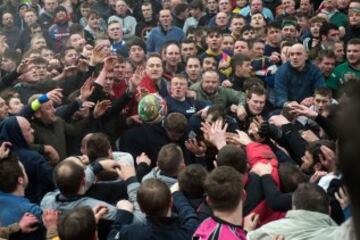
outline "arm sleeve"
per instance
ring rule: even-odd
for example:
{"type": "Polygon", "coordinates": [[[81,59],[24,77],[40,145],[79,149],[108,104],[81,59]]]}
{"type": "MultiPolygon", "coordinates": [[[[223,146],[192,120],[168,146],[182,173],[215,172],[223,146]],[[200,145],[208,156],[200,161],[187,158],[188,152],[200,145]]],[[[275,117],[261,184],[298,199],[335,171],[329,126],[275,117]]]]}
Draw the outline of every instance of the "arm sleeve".
{"type": "Polygon", "coordinates": [[[133,218],[133,214],[129,212],[122,210],[118,210],[117,212],[116,219],[111,226],[111,228],[110,232],[107,237],[107,240],[111,240],[118,239],[119,237],[119,233],[124,225],[130,224],[132,222],[133,218]]]}
{"type": "Polygon", "coordinates": [[[145,216],[140,209],[140,207],[137,201],[137,192],[140,186],[140,184],[136,178],[137,177],[130,177],[126,182],[127,186],[128,200],[134,205],[134,209],[133,213],[134,217],[133,219],[133,223],[138,223],[145,222],[146,220],[145,216]]]}
{"type": "Polygon", "coordinates": [[[293,193],[281,193],[272,178],[269,174],[261,177],[262,183],[263,188],[265,196],[265,200],[269,207],[276,211],[287,211],[291,209],[292,199],[291,200],[292,194],[293,193]]]}
{"type": "Polygon", "coordinates": [[[19,76],[19,75],[16,70],[14,71],[10,73],[9,73],[3,77],[1,78],[0,85],[0,90],[2,90],[8,87],[14,86],[13,85],[15,81],[16,81],[19,76]]]}
{"type": "Polygon", "coordinates": [[[337,138],[336,129],[333,123],[330,119],[326,118],[319,114],[318,115],[315,119],[316,123],[318,123],[320,127],[322,127],[324,131],[328,134],[330,138],[335,139],[337,138]]]}
{"type": "Polygon", "coordinates": [[[149,35],[146,42],[147,52],[148,53],[156,52],[155,51],[155,49],[153,36],[153,32],[152,30],[149,34],[149,35]]]}
{"type": "Polygon", "coordinates": [[[281,68],[276,72],[275,77],[274,87],[275,95],[275,103],[276,107],[282,108],[284,104],[284,103],[288,101],[287,84],[285,71],[284,73],[281,68]]]}
{"type": "Polygon", "coordinates": [[[182,226],[185,230],[187,235],[190,236],[194,233],[200,223],[200,222],[194,210],[191,206],[188,201],[185,197],[181,192],[178,191],[174,193],[173,192],[174,204],[178,212],[179,216],[182,226]]]}
{"type": "Polygon", "coordinates": [[[301,165],[302,161],[301,158],[304,156],[307,143],[301,136],[299,132],[295,130],[293,125],[290,123],[282,126],[282,128],[283,136],[282,134],[283,139],[287,144],[291,153],[292,157],[295,161],[297,164],[301,165]]]}

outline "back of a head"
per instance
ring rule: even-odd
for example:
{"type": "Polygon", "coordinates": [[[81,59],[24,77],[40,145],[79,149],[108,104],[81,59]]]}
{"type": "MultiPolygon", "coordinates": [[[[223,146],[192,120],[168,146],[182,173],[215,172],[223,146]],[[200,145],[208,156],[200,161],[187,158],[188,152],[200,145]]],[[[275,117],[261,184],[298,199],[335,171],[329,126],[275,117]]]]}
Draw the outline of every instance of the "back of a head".
{"type": "Polygon", "coordinates": [[[106,135],[102,133],[93,133],[87,140],[86,144],[87,154],[89,158],[89,161],[92,162],[99,158],[104,158],[109,156],[109,151],[111,151],[111,145],[106,135]]]}
{"type": "Polygon", "coordinates": [[[304,210],[322,213],[325,214],[329,214],[329,200],[327,195],[325,191],[319,186],[315,184],[307,183],[303,183],[298,186],[298,187],[293,194],[292,199],[293,208],[297,210],[304,210]]]}
{"type": "Polygon", "coordinates": [[[79,207],[68,212],[63,215],[60,219],[58,226],[58,230],[59,236],[61,240],[77,240],[81,239],[86,240],[92,240],[96,239],[96,223],[93,211],[90,207],[79,207]]]}
{"type": "Polygon", "coordinates": [[[18,183],[18,178],[20,177],[24,177],[24,173],[19,163],[19,161],[14,155],[10,154],[7,158],[1,159],[0,160],[0,191],[8,193],[14,192],[16,190],[18,183]]]}
{"type": "Polygon", "coordinates": [[[177,112],[174,112],[167,115],[164,122],[164,127],[168,130],[176,132],[185,132],[188,126],[188,122],[186,117],[182,114],[177,112]]]}
{"type": "Polygon", "coordinates": [[[161,181],[157,179],[149,179],[142,182],[142,183],[137,193],[137,199],[140,207],[143,212],[147,215],[153,217],[161,217],[166,216],[168,211],[171,206],[171,194],[170,190],[166,184],[161,181]]]}
{"type": "Polygon", "coordinates": [[[343,179],[349,193],[350,198],[355,232],[359,240],[360,238],[360,189],[358,185],[360,181],[360,160],[359,162],[360,154],[360,150],[359,146],[360,138],[360,104],[354,104],[360,102],[360,82],[354,81],[350,90],[347,94],[347,98],[340,103],[340,108],[336,115],[337,121],[338,131],[337,133],[339,137],[338,148],[339,167],[343,174],[343,179]]]}
{"type": "Polygon", "coordinates": [[[72,161],[68,160],[64,160],[57,165],[54,171],[54,179],[57,186],[62,194],[69,197],[77,195],[81,184],[84,179],[84,175],[85,176],[83,167],[76,163],[72,161]]]}
{"type": "Polygon", "coordinates": [[[246,173],[247,167],[247,162],[246,155],[243,149],[239,148],[232,144],[228,144],[219,150],[217,157],[216,162],[218,166],[228,166],[232,167],[242,174],[246,173]]]}
{"type": "Polygon", "coordinates": [[[207,177],[204,184],[205,191],[209,200],[209,204],[214,211],[232,211],[236,209],[242,199],[243,184],[242,179],[242,175],[233,168],[228,166],[220,166],[222,167],[215,168],[207,177]]]}
{"type": "Polygon", "coordinates": [[[196,198],[203,197],[204,193],[204,185],[205,179],[207,175],[207,171],[202,165],[198,164],[191,164],[186,167],[186,169],[179,174],[178,179],[179,187],[180,191],[184,193],[184,195],[190,198],[196,198]]]}
{"type": "Polygon", "coordinates": [[[302,183],[306,181],[305,176],[299,168],[298,166],[292,163],[281,163],[283,164],[279,164],[279,175],[281,184],[281,188],[282,192],[288,193],[290,192],[294,192],[300,183],[302,183]]]}
{"type": "Polygon", "coordinates": [[[157,161],[157,165],[162,172],[166,175],[171,176],[177,176],[179,172],[181,169],[181,165],[184,165],[184,159],[182,150],[177,144],[173,143],[170,143],[165,145],[161,148],[159,152],[157,161]]]}

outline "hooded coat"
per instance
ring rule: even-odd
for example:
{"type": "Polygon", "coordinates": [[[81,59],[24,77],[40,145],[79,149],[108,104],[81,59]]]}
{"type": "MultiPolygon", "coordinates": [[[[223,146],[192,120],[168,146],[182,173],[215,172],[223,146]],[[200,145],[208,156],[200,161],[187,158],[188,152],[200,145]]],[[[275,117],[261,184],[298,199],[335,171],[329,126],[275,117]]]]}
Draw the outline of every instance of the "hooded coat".
{"type": "Polygon", "coordinates": [[[53,172],[53,169],[42,155],[35,151],[31,150],[29,146],[24,137],[16,117],[12,116],[5,119],[1,122],[0,127],[0,142],[9,141],[12,145],[12,152],[16,154],[23,165],[28,176],[29,182],[25,192],[25,196],[33,203],[40,203],[41,200],[45,193],[54,189],[54,185],[52,176],[53,172]]]}

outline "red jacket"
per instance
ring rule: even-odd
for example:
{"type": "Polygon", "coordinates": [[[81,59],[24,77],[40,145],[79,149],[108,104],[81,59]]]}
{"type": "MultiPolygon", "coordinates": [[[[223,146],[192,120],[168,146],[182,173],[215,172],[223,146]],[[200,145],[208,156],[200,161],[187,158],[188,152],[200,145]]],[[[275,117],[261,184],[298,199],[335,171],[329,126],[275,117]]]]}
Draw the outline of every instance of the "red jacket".
{"type": "MultiPolygon", "coordinates": [[[[268,145],[254,142],[247,145],[246,148],[247,159],[251,169],[255,164],[260,162],[265,163],[269,163],[272,165],[273,169],[271,174],[274,181],[279,188],[280,186],[280,180],[278,172],[278,162],[276,156],[268,145]]],[[[280,219],[284,217],[286,213],[284,212],[278,212],[274,211],[270,208],[269,208],[264,200],[254,209],[253,209],[251,213],[259,214],[260,218],[259,224],[260,226],[272,221],[280,219]]],[[[245,186],[248,178],[246,176],[244,183],[245,186]]]]}

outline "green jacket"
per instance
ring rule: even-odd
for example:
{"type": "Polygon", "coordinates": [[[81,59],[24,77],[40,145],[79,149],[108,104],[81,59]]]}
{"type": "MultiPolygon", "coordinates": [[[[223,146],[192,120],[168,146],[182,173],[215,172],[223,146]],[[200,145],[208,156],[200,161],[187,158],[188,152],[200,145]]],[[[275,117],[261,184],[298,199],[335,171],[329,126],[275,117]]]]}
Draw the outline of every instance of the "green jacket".
{"type": "Polygon", "coordinates": [[[360,80],[360,70],[357,70],[351,67],[347,61],[345,63],[341,64],[335,68],[333,72],[327,80],[326,82],[326,86],[332,89],[337,92],[340,90],[341,86],[342,86],[349,80],[349,76],[357,80],[360,80]]]}
{"type": "Polygon", "coordinates": [[[291,210],[287,212],[287,213],[285,218],[275,221],[268,223],[257,229],[253,231],[249,232],[247,236],[249,240],[271,240],[273,235],[283,235],[286,240],[330,240],[335,239],[334,237],[339,227],[331,218],[331,217],[325,214],[317,212],[302,210],[291,210]]]}
{"type": "Polygon", "coordinates": [[[201,82],[199,82],[194,84],[189,88],[192,90],[196,92],[196,94],[197,100],[208,101],[209,101],[214,104],[218,104],[223,106],[227,108],[231,106],[232,104],[239,105],[239,104],[244,105],[245,103],[245,93],[241,91],[237,91],[233,89],[229,88],[225,88],[220,86],[216,94],[212,95],[208,95],[208,94],[204,92],[201,86],[201,82]]]}
{"type": "Polygon", "coordinates": [[[347,15],[346,15],[343,13],[339,11],[337,11],[333,14],[332,14],[329,20],[329,22],[334,24],[338,27],[347,27],[348,25],[348,19],[347,15]]]}

